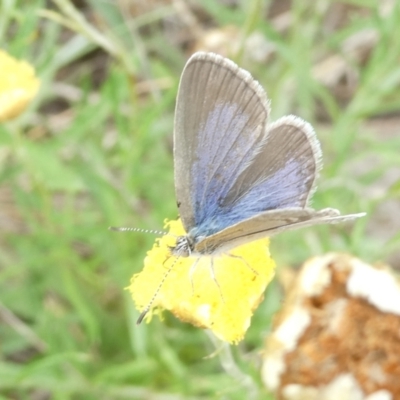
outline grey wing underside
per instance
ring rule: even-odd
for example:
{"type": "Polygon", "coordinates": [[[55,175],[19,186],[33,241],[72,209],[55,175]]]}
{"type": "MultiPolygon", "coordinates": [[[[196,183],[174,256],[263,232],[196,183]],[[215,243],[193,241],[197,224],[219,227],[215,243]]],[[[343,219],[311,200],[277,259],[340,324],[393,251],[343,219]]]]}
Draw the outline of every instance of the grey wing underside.
{"type": "Polygon", "coordinates": [[[262,213],[257,216],[241,222],[222,231],[202,239],[195,245],[195,252],[201,254],[210,254],[223,252],[248,242],[271,236],[281,232],[302,228],[315,225],[331,223],[332,224],[350,221],[365,215],[365,213],[361,213],[345,215],[341,215],[338,210],[330,208],[323,209],[318,211],[310,208],[288,208],[269,211],[262,213]]]}

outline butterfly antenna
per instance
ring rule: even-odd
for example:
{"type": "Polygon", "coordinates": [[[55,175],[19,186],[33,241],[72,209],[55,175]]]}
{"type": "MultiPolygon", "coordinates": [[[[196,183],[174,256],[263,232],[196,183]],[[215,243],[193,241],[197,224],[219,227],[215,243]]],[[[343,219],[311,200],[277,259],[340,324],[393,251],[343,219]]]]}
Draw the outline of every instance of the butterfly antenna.
{"type": "Polygon", "coordinates": [[[170,266],[164,275],[155,291],[155,292],[149,302],[145,308],[141,313],[136,323],[138,325],[142,322],[144,318],[149,311],[155,300],[158,294],[166,279],[179,259],[179,257],[177,257],[173,263],[170,266]]]}
{"type": "Polygon", "coordinates": [[[159,235],[165,235],[169,232],[157,230],[142,229],[140,228],[120,227],[109,227],[108,229],[112,231],[125,232],[129,231],[134,232],[147,233],[159,235]]]}

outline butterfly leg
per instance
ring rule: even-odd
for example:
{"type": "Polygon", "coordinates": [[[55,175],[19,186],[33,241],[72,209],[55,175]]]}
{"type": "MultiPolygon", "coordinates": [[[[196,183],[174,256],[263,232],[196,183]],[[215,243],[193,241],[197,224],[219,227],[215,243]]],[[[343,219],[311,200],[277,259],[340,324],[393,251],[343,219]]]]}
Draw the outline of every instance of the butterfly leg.
{"type": "Polygon", "coordinates": [[[230,253],[227,253],[228,256],[232,258],[241,260],[246,266],[248,268],[256,275],[259,275],[257,271],[252,268],[245,259],[239,256],[234,255],[230,253]]]}
{"type": "Polygon", "coordinates": [[[189,276],[192,290],[192,297],[194,293],[194,285],[193,276],[196,268],[200,260],[200,257],[198,257],[195,262],[194,262],[190,268],[189,272],[189,276]]]}
{"type": "Polygon", "coordinates": [[[212,278],[214,281],[219,291],[222,302],[224,303],[224,300],[221,288],[216,278],[214,267],[213,259],[211,256],[210,270],[212,278]]]}
{"type": "Polygon", "coordinates": [[[163,261],[162,266],[165,267],[165,263],[172,257],[172,253],[171,255],[167,256],[167,258],[163,261]]]}

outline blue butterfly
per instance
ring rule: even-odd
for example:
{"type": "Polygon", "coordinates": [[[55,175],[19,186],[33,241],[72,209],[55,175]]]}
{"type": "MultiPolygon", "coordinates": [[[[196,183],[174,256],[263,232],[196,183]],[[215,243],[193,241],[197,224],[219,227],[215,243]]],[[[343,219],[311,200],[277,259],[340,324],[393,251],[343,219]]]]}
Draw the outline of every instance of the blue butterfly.
{"type": "Polygon", "coordinates": [[[269,123],[270,103],[263,88],[244,70],[228,59],[213,53],[197,52],[189,59],[181,76],[175,114],[174,137],[174,153],[176,197],[181,219],[187,235],[179,237],[172,253],[177,256],[213,254],[223,252],[242,244],[281,232],[317,224],[342,222],[360,217],[366,213],[341,216],[339,210],[328,208],[316,211],[308,206],[310,199],[316,188],[316,180],[322,165],[320,145],[310,124],[292,115],[283,117],[273,123],[269,123]]]}

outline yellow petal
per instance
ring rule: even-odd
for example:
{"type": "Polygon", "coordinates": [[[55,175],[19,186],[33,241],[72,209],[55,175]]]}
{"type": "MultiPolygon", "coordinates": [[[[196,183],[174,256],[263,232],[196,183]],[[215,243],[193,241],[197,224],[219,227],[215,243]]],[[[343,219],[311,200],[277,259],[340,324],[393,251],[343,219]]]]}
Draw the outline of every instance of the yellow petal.
{"type": "Polygon", "coordinates": [[[4,51],[0,50],[0,123],[14,118],[24,111],[25,109],[37,93],[39,86],[39,80],[36,78],[34,69],[31,65],[24,61],[19,61],[11,57],[4,51]]]}
{"type": "Polygon", "coordinates": [[[175,245],[176,237],[185,234],[181,221],[169,221],[170,234],[158,239],[144,260],[144,268],[142,272],[133,276],[129,288],[138,310],[143,311],[158,290],[154,303],[146,319],[150,321],[152,312],[164,309],[169,310],[181,320],[189,322],[198,327],[211,329],[216,336],[231,343],[237,343],[242,339],[250,324],[252,314],[262,300],[265,289],[274,276],[275,268],[275,263],[270,257],[268,246],[270,240],[264,239],[252,242],[233,249],[230,253],[212,257],[210,256],[179,258],[171,256],[169,247],[175,245]],[[166,273],[174,262],[173,268],[159,289],[159,287],[166,273]],[[190,268],[197,262],[191,280],[190,275],[190,268]]]}

